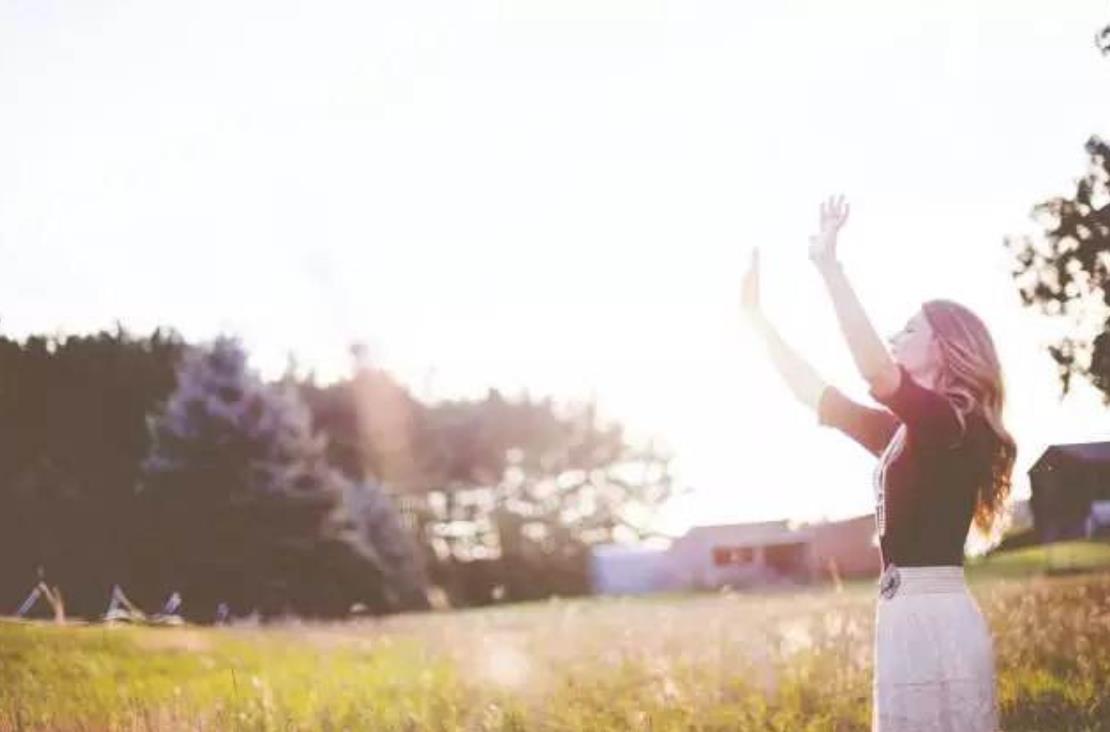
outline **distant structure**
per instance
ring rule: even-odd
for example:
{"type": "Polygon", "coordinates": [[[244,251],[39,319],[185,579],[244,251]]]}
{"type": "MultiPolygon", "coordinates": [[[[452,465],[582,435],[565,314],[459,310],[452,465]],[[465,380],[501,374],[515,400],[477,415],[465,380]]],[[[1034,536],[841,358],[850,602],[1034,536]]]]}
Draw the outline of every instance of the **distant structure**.
{"type": "Polygon", "coordinates": [[[1029,470],[1031,490],[1031,506],[1035,530],[1040,540],[1045,543],[1067,539],[1088,538],[1110,534],[1110,442],[1051,445],[1029,470]]]}
{"type": "Polygon", "coordinates": [[[591,583],[593,591],[598,594],[641,594],[676,589],[668,572],[667,550],[663,549],[613,544],[595,547],[591,559],[591,583]]]}
{"type": "Polygon", "coordinates": [[[873,515],[869,514],[842,521],[792,526],[786,520],[694,527],[664,550],[620,545],[607,545],[594,547],[591,568],[592,587],[597,594],[635,594],[664,591],[721,589],[810,582],[815,580],[878,576],[880,567],[873,515]]]}
{"type": "Polygon", "coordinates": [[[182,605],[182,598],[179,592],[173,591],[160,611],[151,617],[150,620],[153,624],[162,625],[184,625],[184,621],[179,612],[182,605]]]}
{"type": "Polygon", "coordinates": [[[737,588],[782,580],[809,581],[813,577],[815,565],[812,549],[812,538],[806,530],[790,528],[785,520],[768,522],[694,527],[674,542],[670,549],[671,569],[688,589],[715,589],[725,587],[737,588]]]}
{"type": "Polygon", "coordinates": [[[65,611],[61,590],[57,585],[51,586],[46,582],[44,568],[40,566],[37,570],[38,580],[28,596],[17,610],[16,617],[22,618],[27,616],[37,603],[40,598],[45,599],[50,606],[56,623],[65,624],[65,611]]]}
{"type": "Polygon", "coordinates": [[[101,620],[108,622],[139,622],[146,619],[145,613],[134,604],[124,593],[120,585],[116,584],[112,588],[109,605],[101,620]]]}

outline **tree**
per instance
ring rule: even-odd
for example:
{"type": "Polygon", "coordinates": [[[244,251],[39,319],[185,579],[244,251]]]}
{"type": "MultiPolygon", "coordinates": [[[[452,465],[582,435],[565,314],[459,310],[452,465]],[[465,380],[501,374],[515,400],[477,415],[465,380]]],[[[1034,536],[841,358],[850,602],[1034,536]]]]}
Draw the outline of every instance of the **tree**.
{"type": "Polygon", "coordinates": [[[632,446],[617,425],[602,425],[593,406],[557,408],[550,400],[506,399],[494,389],[481,399],[459,399],[423,405],[386,373],[358,361],[351,379],[321,388],[309,384],[302,387],[317,426],[328,435],[331,458],[353,481],[377,484],[397,502],[402,519],[415,538],[431,580],[446,588],[457,604],[489,603],[496,587],[506,600],[588,592],[588,548],[595,543],[639,536],[649,532],[654,511],[672,494],[668,456],[654,445],[632,446]]]}
{"type": "MultiPolygon", "coordinates": [[[[1007,239],[1006,245],[1017,257],[1013,273],[1025,306],[1038,306],[1048,316],[1071,318],[1074,335],[1066,335],[1048,349],[1058,367],[1062,393],[1067,395],[1074,375],[1084,377],[1102,393],[1104,404],[1110,405],[1110,146],[1098,136],[1091,136],[1085,146],[1089,159],[1088,172],[1077,182],[1074,196],[1053,198],[1034,207],[1033,216],[1045,225],[1044,238],[1034,240],[1028,237],[1007,239]]],[[[1110,24],[1096,33],[1095,44],[1103,55],[1110,55],[1110,24]]]]}
{"type": "Polygon", "coordinates": [[[529,599],[553,594],[577,594],[589,591],[588,565],[591,545],[624,540],[638,540],[654,535],[653,522],[657,509],[673,495],[674,487],[669,468],[671,457],[651,443],[640,446],[629,444],[620,425],[602,423],[593,403],[554,410],[548,402],[534,417],[533,431],[508,451],[508,466],[495,489],[498,507],[495,522],[501,559],[505,569],[505,593],[512,599],[529,599]],[[545,585],[529,579],[541,567],[547,574],[545,585]]]}
{"type": "Polygon", "coordinates": [[[352,348],[355,368],[351,378],[322,388],[310,381],[298,384],[299,390],[312,412],[314,426],[327,436],[328,459],[346,476],[348,486],[343,495],[351,526],[350,540],[359,551],[372,555],[384,578],[382,602],[392,610],[418,610],[428,608],[426,569],[428,554],[413,532],[429,478],[417,462],[429,451],[420,447],[414,425],[423,408],[408,391],[385,371],[368,366],[362,348],[352,348]]]}
{"type": "MultiPolygon", "coordinates": [[[[296,392],[284,385],[267,385],[247,368],[247,355],[236,340],[221,337],[208,347],[190,348],[183,360],[177,388],[153,423],[154,446],[145,466],[144,490],[150,502],[156,533],[150,537],[152,551],[161,546],[167,589],[180,589],[195,615],[199,606],[211,609],[224,600],[241,610],[258,608],[265,614],[321,610],[305,593],[312,587],[321,592],[317,574],[322,562],[334,565],[348,559],[340,575],[349,581],[351,553],[344,532],[350,527],[342,511],[345,479],[327,463],[324,439],[313,433],[310,414],[296,392]]],[[[334,603],[344,598],[342,588],[332,588],[325,603],[334,614],[334,603]]],[[[364,572],[376,576],[378,569],[371,556],[361,555],[364,572]]]]}
{"type": "Polygon", "coordinates": [[[492,390],[483,401],[447,402],[425,410],[418,432],[425,437],[417,442],[432,454],[421,461],[433,481],[420,520],[423,538],[436,558],[432,573],[457,598],[472,603],[488,602],[495,597],[517,600],[588,592],[589,549],[592,544],[650,536],[655,512],[673,494],[668,455],[654,445],[630,445],[619,425],[602,423],[593,404],[557,408],[550,400],[535,401],[525,398],[510,402],[492,390]]]}
{"type": "Polygon", "coordinates": [[[104,612],[113,583],[131,583],[139,554],[132,549],[137,527],[141,526],[134,494],[140,464],[148,449],[147,413],[158,407],[174,387],[176,363],[183,344],[173,331],[155,330],[150,336],[136,337],[119,328],[83,336],[30,337],[21,342],[0,337],[0,466],[0,608],[11,608],[34,582],[39,567],[65,594],[67,614],[90,617],[104,612]]]}
{"type": "Polygon", "coordinates": [[[1104,402],[1110,406],[1110,184],[1110,146],[1098,136],[1088,139],[1089,170],[1078,182],[1072,197],[1057,197],[1036,206],[1032,215],[1046,227],[1043,238],[1008,239],[1006,244],[1015,255],[1016,263],[1013,274],[1025,306],[1038,306],[1043,314],[1073,320],[1072,332],[1048,348],[1058,366],[1062,392],[1066,394],[1075,375],[1083,376],[1102,393],[1104,402]]]}
{"type": "Polygon", "coordinates": [[[429,608],[424,564],[411,531],[392,499],[381,486],[371,482],[348,482],[344,495],[345,510],[350,519],[350,541],[360,552],[372,557],[382,576],[383,601],[386,608],[392,610],[423,610],[429,608]]]}
{"type": "Polygon", "coordinates": [[[419,493],[427,483],[426,466],[419,463],[430,455],[418,442],[429,436],[418,431],[426,408],[386,371],[367,365],[362,350],[355,348],[354,370],[350,378],[321,388],[311,382],[298,384],[302,396],[311,409],[315,426],[328,436],[329,461],[355,482],[371,480],[387,486],[397,493],[419,493]]]}

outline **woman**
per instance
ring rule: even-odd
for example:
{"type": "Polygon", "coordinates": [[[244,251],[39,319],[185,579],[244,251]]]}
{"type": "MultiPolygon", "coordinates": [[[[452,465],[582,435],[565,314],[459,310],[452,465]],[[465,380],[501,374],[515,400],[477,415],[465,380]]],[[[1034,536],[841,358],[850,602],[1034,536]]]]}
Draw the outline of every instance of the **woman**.
{"type": "Polygon", "coordinates": [[[877,526],[883,570],[876,616],[872,727],[882,732],[909,730],[994,731],[997,727],[993,650],[989,630],[963,578],[964,545],[971,523],[986,533],[1001,510],[1009,489],[1016,446],[1000,420],[1005,395],[999,363],[991,337],[981,320],[964,307],[944,299],[927,302],[890,341],[890,354],[874,330],[836,258],[837,236],[850,211],[840,197],[821,206],[819,233],[812,238],[809,253],[831,296],[840,326],[860,374],[868,382],[871,396],[888,409],[871,408],[854,402],[822,378],[784,343],[759,308],[758,253],[754,253],[743,291],[745,309],[766,342],[770,356],[794,394],[817,412],[819,424],[838,428],[879,458],[874,475],[877,526]]]}

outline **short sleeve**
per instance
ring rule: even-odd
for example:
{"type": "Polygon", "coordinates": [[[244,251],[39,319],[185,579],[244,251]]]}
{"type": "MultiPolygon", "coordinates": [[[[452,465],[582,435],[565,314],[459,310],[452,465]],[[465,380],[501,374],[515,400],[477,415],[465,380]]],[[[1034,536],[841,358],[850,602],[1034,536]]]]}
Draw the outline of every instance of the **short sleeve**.
{"type": "Polygon", "coordinates": [[[817,411],[819,424],[836,428],[853,439],[877,457],[887,445],[897,429],[899,423],[896,417],[887,411],[868,407],[851,400],[833,386],[827,386],[821,394],[817,411]]]}
{"type": "Polygon", "coordinates": [[[876,401],[888,407],[907,427],[908,436],[916,441],[949,448],[956,447],[964,436],[964,420],[950,400],[942,394],[927,388],[915,381],[903,365],[897,364],[900,375],[899,382],[895,391],[885,396],[878,395],[872,386],[869,393],[876,401]]]}

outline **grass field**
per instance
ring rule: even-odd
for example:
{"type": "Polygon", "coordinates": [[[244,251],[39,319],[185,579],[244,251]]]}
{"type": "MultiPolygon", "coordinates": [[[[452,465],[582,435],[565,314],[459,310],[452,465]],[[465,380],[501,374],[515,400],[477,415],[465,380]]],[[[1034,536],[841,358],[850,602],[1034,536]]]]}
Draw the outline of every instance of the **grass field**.
{"type": "Polygon", "coordinates": [[[1110,567],[1110,542],[1070,541],[1043,546],[1036,546],[1003,553],[969,563],[968,571],[970,579],[985,578],[1012,578],[1042,575],[1058,575],[1091,571],[1110,567]]]}
{"type": "MultiPolygon", "coordinates": [[[[216,628],[58,627],[0,621],[0,730],[286,730],[867,730],[868,726],[874,600],[871,586],[854,585],[839,593],[828,590],[655,598],[586,599],[408,616],[343,624],[216,628]]],[[[1110,730],[1110,573],[1104,569],[1066,576],[1039,576],[1042,557],[1018,553],[974,567],[972,587],[994,631],[1004,729],[1009,730],[1110,730]]],[[[1100,556],[1105,547],[1078,547],[1074,557],[1100,556]]]]}

